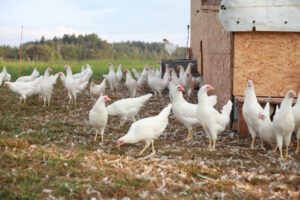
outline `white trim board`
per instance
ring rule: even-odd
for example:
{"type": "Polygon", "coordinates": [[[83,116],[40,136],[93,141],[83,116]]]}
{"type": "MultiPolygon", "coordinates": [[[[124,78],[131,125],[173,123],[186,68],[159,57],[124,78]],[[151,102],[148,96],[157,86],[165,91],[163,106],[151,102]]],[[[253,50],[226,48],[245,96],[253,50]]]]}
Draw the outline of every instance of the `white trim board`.
{"type": "Polygon", "coordinates": [[[256,31],[269,31],[292,32],[300,32],[300,0],[223,0],[220,5],[219,14],[219,19],[225,30],[229,32],[246,31],[252,31],[254,26],[256,31]]]}

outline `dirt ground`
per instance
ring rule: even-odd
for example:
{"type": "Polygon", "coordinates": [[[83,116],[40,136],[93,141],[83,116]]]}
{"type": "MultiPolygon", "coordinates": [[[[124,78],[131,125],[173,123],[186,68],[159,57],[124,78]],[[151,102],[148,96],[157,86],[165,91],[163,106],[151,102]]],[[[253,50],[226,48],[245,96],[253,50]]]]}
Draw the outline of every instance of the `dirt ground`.
{"type": "MultiPolygon", "coordinates": [[[[51,107],[43,107],[41,102],[37,103],[37,97],[29,97],[26,104],[18,104],[18,97],[6,88],[0,87],[0,199],[262,199],[298,199],[300,188],[300,152],[296,152],[296,142],[294,136],[290,148],[290,155],[286,162],[282,162],[278,153],[271,153],[272,147],[267,145],[262,150],[258,139],[254,150],[250,150],[251,139],[239,139],[238,133],[228,131],[218,136],[215,152],[208,151],[208,139],[201,129],[197,127],[193,140],[186,141],[187,131],[171,114],[169,118],[169,123],[163,135],[155,141],[156,153],[152,154],[150,147],[142,156],[137,156],[144,146],[144,143],[124,145],[118,150],[116,140],[126,134],[132,122],[127,122],[123,127],[119,128],[119,118],[110,117],[105,132],[103,144],[100,136],[96,142],[93,139],[95,133],[88,123],[88,114],[93,105],[94,101],[88,94],[88,90],[83,94],[79,96],[77,105],[68,105],[68,100],[59,81],[55,86],[51,107]]],[[[164,94],[162,99],[152,97],[141,110],[137,118],[139,119],[157,114],[165,106],[169,103],[168,95],[164,94]]],[[[111,94],[107,88],[107,94],[112,100],[109,104],[121,98],[128,97],[128,91],[123,87],[118,92],[111,94]]],[[[147,92],[142,90],[139,95],[147,92]]]]}

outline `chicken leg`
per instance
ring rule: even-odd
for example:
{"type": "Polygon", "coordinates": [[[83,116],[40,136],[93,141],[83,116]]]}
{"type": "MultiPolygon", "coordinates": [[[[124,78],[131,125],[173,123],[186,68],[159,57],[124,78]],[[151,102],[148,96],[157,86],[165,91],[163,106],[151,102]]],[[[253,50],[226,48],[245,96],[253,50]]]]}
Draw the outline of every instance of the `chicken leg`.
{"type": "Polygon", "coordinates": [[[97,140],[98,130],[96,130],[96,134],[94,140],[95,142],[97,140]]]}
{"type": "Polygon", "coordinates": [[[216,140],[217,139],[213,140],[213,147],[212,151],[215,151],[216,141],[216,140]]]}
{"type": "Polygon", "coordinates": [[[272,152],[274,152],[274,154],[277,150],[278,147],[277,144],[272,152]]]}
{"type": "Polygon", "coordinates": [[[298,137],[297,142],[297,151],[300,151],[300,139],[298,137]]]}
{"type": "Polygon", "coordinates": [[[101,131],[102,144],[104,141],[104,134],[105,126],[101,131]]]}
{"type": "Polygon", "coordinates": [[[253,140],[252,141],[250,149],[254,149],[254,146],[256,137],[255,137],[251,139],[253,140]]]}
{"type": "Polygon", "coordinates": [[[279,148],[280,154],[280,156],[282,160],[283,162],[285,159],[282,154],[282,150],[283,149],[279,148]]]}
{"type": "Polygon", "coordinates": [[[24,100],[24,104],[26,104],[26,97],[24,100]]]}
{"type": "Polygon", "coordinates": [[[211,150],[211,142],[212,142],[210,137],[209,140],[209,150],[211,150]]]}
{"type": "Polygon", "coordinates": [[[285,159],[289,158],[288,157],[288,144],[286,147],[286,150],[285,159]]]}
{"type": "Polygon", "coordinates": [[[154,139],[152,142],[152,152],[155,153],[154,143],[154,139]]]}
{"type": "Polygon", "coordinates": [[[134,117],[132,117],[132,121],[135,122],[136,122],[136,118],[134,117]]]}
{"type": "Polygon", "coordinates": [[[122,127],[124,125],[125,121],[126,120],[120,120],[119,128],[120,127],[122,127]]]}
{"type": "Polygon", "coordinates": [[[19,104],[21,104],[22,100],[22,98],[20,98],[19,104]]]}
{"type": "Polygon", "coordinates": [[[138,154],[141,155],[142,155],[144,151],[148,148],[149,145],[146,144],[142,151],[138,154]]]}
{"type": "Polygon", "coordinates": [[[261,148],[264,148],[264,144],[262,138],[260,138],[261,142],[261,148]]]}

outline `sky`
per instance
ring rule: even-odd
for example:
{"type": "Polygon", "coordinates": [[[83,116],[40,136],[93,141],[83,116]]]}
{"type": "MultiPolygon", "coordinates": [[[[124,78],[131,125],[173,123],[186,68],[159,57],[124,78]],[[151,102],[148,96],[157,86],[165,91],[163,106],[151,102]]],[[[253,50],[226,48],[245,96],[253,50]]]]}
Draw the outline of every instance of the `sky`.
{"type": "Polygon", "coordinates": [[[161,42],[163,38],[167,38],[171,42],[180,46],[186,46],[187,38],[187,26],[190,22],[190,0],[0,0],[0,45],[19,46],[21,37],[21,28],[23,25],[23,42],[40,40],[43,35],[47,39],[52,39],[54,36],[61,37],[65,34],[83,34],[96,33],[101,38],[109,42],[130,41],[161,42]]]}

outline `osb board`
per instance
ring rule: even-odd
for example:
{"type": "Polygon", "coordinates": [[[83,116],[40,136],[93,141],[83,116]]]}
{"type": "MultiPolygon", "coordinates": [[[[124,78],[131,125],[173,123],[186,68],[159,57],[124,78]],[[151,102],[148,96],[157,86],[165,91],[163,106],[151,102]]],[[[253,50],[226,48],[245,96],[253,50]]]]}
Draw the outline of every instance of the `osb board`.
{"type": "Polygon", "coordinates": [[[256,96],[284,97],[288,90],[296,90],[297,96],[300,89],[300,33],[267,32],[238,32],[234,34],[234,69],[233,92],[234,96],[243,96],[246,85],[246,81],[250,79],[254,81],[255,87],[256,96]]]}

